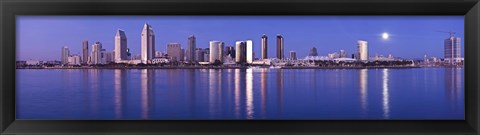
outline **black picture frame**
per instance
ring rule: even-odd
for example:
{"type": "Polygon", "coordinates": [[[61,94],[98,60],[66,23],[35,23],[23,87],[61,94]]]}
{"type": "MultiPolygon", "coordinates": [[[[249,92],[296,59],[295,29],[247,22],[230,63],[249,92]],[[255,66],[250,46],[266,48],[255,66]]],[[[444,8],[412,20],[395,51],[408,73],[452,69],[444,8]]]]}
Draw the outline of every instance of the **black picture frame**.
{"type": "Polygon", "coordinates": [[[122,134],[383,134],[436,134],[450,134],[473,135],[480,133],[478,78],[479,78],[480,36],[480,6],[478,0],[197,0],[79,0],[0,0],[0,84],[0,134],[122,134]],[[190,120],[143,121],[139,120],[87,120],[75,121],[69,120],[65,121],[43,120],[15,120],[15,90],[16,24],[15,15],[465,15],[465,120],[358,120],[354,121],[346,120],[329,120],[325,121],[307,120],[203,120],[196,121],[190,120]]]}

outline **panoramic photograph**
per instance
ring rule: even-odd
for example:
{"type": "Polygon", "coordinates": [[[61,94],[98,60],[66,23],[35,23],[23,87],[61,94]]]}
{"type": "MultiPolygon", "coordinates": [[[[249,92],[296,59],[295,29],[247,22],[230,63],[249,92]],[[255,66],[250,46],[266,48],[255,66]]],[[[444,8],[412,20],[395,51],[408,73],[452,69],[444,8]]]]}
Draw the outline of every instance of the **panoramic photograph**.
{"type": "Polygon", "coordinates": [[[28,120],[464,120],[464,16],[16,16],[16,118],[28,120]]]}

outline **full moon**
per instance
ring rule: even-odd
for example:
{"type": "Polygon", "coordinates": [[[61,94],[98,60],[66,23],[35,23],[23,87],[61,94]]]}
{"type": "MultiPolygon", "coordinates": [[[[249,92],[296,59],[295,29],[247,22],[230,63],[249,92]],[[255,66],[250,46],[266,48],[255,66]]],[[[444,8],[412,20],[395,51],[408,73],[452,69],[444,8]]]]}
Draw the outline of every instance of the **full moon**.
{"type": "Polygon", "coordinates": [[[389,38],[389,34],[385,32],[385,33],[382,34],[382,38],[384,39],[388,39],[389,38]]]}

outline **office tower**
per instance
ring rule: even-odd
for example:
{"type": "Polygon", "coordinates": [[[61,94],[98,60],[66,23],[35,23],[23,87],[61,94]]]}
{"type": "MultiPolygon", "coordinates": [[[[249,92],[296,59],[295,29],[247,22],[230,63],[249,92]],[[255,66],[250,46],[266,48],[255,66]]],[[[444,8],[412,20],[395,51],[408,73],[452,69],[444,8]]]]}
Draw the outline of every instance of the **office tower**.
{"type": "Polygon", "coordinates": [[[340,58],[346,58],[347,56],[347,54],[345,50],[340,50],[340,58]]]}
{"type": "Polygon", "coordinates": [[[268,57],[267,51],[268,47],[268,43],[267,45],[268,41],[267,42],[268,38],[264,33],[261,38],[261,45],[262,49],[261,50],[262,54],[261,52],[261,59],[267,59],[268,57]]]}
{"type": "Polygon", "coordinates": [[[225,49],[225,57],[228,57],[235,58],[235,47],[233,46],[227,46],[225,49]]]}
{"type": "Polygon", "coordinates": [[[280,59],[284,59],[284,38],[279,34],[278,34],[276,39],[277,43],[277,58],[280,59]]]}
{"type": "Polygon", "coordinates": [[[186,61],[197,61],[195,56],[197,55],[195,55],[196,47],[196,39],[194,35],[191,35],[188,39],[188,45],[186,53],[186,61]]]}
{"type": "Polygon", "coordinates": [[[237,41],[236,44],[236,54],[235,61],[238,63],[245,63],[246,61],[246,42],[242,41],[237,41]]]}
{"type": "Polygon", "coordinates": [[[168,44],[167,45],[167,54],[172,61],[181,61],[181,51],[182,51],[181,47],[179,43],[170,43],[168,44]]]}
{"type": "Polygon", "coordinates": [[[315,47],[314,47],[310,49],[309,56],[318,56],[317,48],[315,47]]]}
{"type": "Polygon", "coordinates": [[[444,40],[444,59],[450,63],[451,64],[453,64],[456,59],[461,58],[460,45],[461,47],[461,38],[459,37],[454,37],[453,33],[452,35],[451,33],[450,37],[444,40]]]}
{"type": "Polygon", "coordinates": [[[115,44],[114,53],[115,51],[114,60],[115,62],[119,62],[123,60],[127,60],[127,39],[124,31],[119,29],[118,29],[115,35],[115,44]]]}
{"type": "Polygon", "coordinates": [[[109,60],[108,56],[109,58],[108,54],[109,55],[107,51],[105,50],[107,49],[100,49],[100,61],[101,59],[100,64],[108,64],[108,58],[109,60]]]}
{"type": "Polygon", "coordinates": [[[210,63],[214,63],[215,61],[216,60],[220,60],[218,61],[223,62],[223,53],[224,43],[219,41],[210,41],[210,48],[209,53],[210,51],[209,56],[210,56],[209,61],[210,63]]]}
{"type": "Polygon", "coordinates": [[[180,61],[185,61],[186,57],[185,56],[186,51],[185,53],[185,49],[181,49],[180,56],[180,61]]]}
{"type": "Polygon", "coordinates": [[[152,62],[150,61],[154,58],[155,46],[155,36],[153,30],[153,29],[149,24],[145,23],[141,35],[141,62],[145,64],[150,63],[152,62]]]}
{"type": "Polygon", "coordinates": [[[195,56],[196,60],[195,58],[196,61],[203,62],[204,60],[204,50],[201,48],[196,48],[195,51],[195,56]]]}
{"type": "Polygon", "coordinates": [[[295,51],[291,51],[290,50],[289,55],[290,60],[297,60],[296,52],[295,51]]]}
{"type": "Polygon", "coordinates": [[[101,43],[97,41],[98,42],[94,42],[96,43],[92,45],[91,64],[101,64],[101,55],[102,45],[101,43]]]}
{"type": "Polygon", "coordinates": [[[358,60],[367,61],[368,59],[368,42],[364,40],[358,40],[357,43],[358,50],[358,54],[357,58],[358,60]]]}
{"type": "Polygon", "coordinates": [[[68,64],[68,58],[70,54],[69,50],[67,46],[64,46],[62,49],[61,61],[63,65],[64,63],[64,65],[68,64]]]}
{"type": "Polygon", "coordinates": [[[203,50],[204,54],[204,62],[209,62],[210,56],[210,48],[205,48],[204,52],[203,50]]]}
{"type": "Polygon", "coordinates": [[[88,64],[89,59],[88,59],[89,57],[88,52],[89,54],[88,50],[89,51],[88,47],[89,45],[87,40],[84,40],[82,43],[82,64],[88,64]]]}
{"type": "Polygon", "coordinates": [[[251,40],[246,40],[246,62],[250,64],[253,63],[254,58],[253,53],[253,41],[251,40]]]}

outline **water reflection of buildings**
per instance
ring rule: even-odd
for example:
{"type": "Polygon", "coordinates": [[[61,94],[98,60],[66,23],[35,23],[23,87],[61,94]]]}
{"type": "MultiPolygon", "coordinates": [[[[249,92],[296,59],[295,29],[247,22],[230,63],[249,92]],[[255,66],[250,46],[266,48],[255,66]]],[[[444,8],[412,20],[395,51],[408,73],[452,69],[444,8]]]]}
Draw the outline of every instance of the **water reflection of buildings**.
{"type": "Polygon", "coordinates": [[[209,111],[211,116],[217,116],[217,113],[221,111],[220,104],[221,106],[221,99],[222,91],[221,93],[222,85],[222,71],[217,69],[209,69],[209,94],[208,98],[209,102],[209,111]]]}
{"type": "Polygon", "coordinates": [[[262,117],[266,117],[266,108],[267,96],[266,98],[267,94],[267,88],[268,90],[267,85],[268,87],[267,82],[267,75],[268,69],[264,68],[262,68],[260,74],[260,88],[261,104],[261,113],[262,117]]]}
{"type": "Polygon", "coordinates": [[[114,72],[114,107],[115,117],[118,118],[122,118],[123,116],[123,112],[127,109],[122,107],[126,104],[127,93],[126,95],[127,87],[127,74],[125,69],[115,69],[114,72]]]}
{"type": "Polygon", "coordinates": [[[240,86],[241,80],[241,69],[235,69],[234,74],[235,72],[234,77],[235,82],[234,99],[234,108],[235,116],[236,118],[240,118],[240,106],[241,108],[240,101],[240,96],[241,84],[240,86]]]}
{"type": "Polygon", "coordinates": [[[283,94],[284,90],[284,82],[283,71],[282,69],[278,69],[278,71],[276,71],[277,75],[277,87],[278,85],[277,94],[277,103],[279,111],[278,111],[281,115],[283,112],[283,106],[284,98],[283,94]]]}
{"type": "Polygon", "coordinates": [[[141,118],[145,119],[149,118],[150,113],[151,109],[154,105],[154,98],[152,98],[156,95],[154,94],[155,88],[155,70],[153,69],[142,69],[141,72],[141,114],[141,118]]]}
{"type": "Polygon", "coordinates": [[[254,110],[253,97],[253,72],[251,68],[250,69],[246,69],[246,111],[247,119],[253,119],[254,110]]]}
{"type": "Polygon", "coordinates": [[[384,70],[383,68],[383,78],[382,76],[383,84],[382,92],[383,98],[383,109],[384,119],[388,119],[390,115],[390,111],[389,94],[389,85],[388,87],[389,81],[389,69],[385,68],[384,70]]]}
{"type": "MultiPolygon", "coordinates": [[[[445,82],[446,94],[449,100],[452,101],[454,101],[460,99],[460,93],[462,90],[462,83],[463,83],[461,75],[462,75],[462,68],[445,68],[445,82]]],[[[449,102],[451,103],[453,102],[449,102]]]]}
{"type": "Polygon", "coordinates": [[[360,69],[359,72],[359,78],[360,84],[359,82],[360,88],[360,97],[361,109],[364,114],[366,114],[368,110],[367,108],[368,106],[368,100],[367,102],[368,96],[368,69],[360,69]]]}

